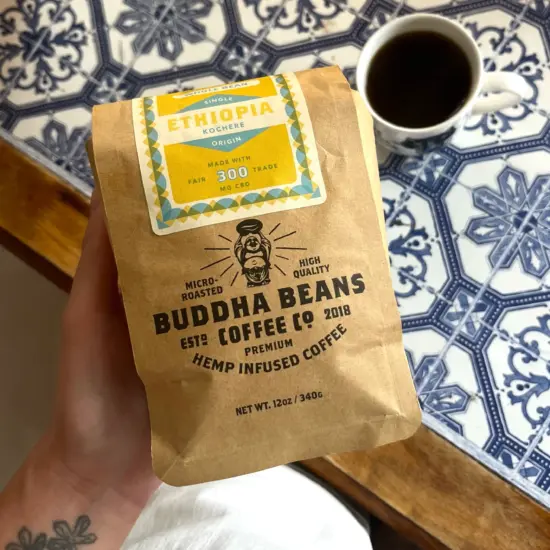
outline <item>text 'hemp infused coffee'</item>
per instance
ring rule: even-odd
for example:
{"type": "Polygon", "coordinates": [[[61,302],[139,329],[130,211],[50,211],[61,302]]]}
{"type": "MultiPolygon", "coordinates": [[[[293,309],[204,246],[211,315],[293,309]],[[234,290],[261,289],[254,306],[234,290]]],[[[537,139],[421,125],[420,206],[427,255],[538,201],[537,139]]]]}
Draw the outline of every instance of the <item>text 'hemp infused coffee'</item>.
{"type": "Polygon", "coordinates": [[[421,419],[402,343],[401,326],[389,275],[380,191],[370,116],[339,70],[333,67],[262,78],[203,89],[94,107],[91,155],[101,190],[114,251],[137,370],[145,386],[151,422],[153,463],[156,474],[168,484],[183,485],[229,477],[297,460],[346,451],[371,448],[413,435],[421,419]]]}

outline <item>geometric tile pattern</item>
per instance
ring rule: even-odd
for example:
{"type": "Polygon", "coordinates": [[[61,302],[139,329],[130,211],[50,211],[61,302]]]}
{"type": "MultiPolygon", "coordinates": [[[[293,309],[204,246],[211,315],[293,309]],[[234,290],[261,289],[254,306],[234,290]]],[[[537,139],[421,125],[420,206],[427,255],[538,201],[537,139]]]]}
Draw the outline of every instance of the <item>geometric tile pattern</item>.
{"type": "Polygon", "coordinates": [[[88,195],[94,183],[83,145],[88,137],[92,105],[116,100],[195,88],[275,73],[338,64],[355,87],[354,69],[363,43],[391,18],[423,10],[453,18],[467,29],[479,45],[486,71],[509,70],[525,76],[530,92],[520,105],[491,114],[471,118],[450,144],[422,158],[404,158],[378,150],[392,278],[403,322],[405,348],[422,407],[425,424],[543,504],[550,507],[550,2],[545,0],[259,0],[1,0],[0,5],[0,134],[88,195]]]}

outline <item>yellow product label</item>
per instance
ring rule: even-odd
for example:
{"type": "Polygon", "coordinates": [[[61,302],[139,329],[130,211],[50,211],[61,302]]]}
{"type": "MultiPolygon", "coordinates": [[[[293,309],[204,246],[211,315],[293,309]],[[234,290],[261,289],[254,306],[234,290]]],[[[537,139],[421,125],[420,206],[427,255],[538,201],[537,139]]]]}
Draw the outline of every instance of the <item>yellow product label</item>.
{"type": "Polygon", "coordinates": [[[153,231],[158,235],[269,213],[319,204],[327,199],[308,110],[301,88],[294,74],[285,74],[188,92],[132,100],[136,145],[153,231]]]}

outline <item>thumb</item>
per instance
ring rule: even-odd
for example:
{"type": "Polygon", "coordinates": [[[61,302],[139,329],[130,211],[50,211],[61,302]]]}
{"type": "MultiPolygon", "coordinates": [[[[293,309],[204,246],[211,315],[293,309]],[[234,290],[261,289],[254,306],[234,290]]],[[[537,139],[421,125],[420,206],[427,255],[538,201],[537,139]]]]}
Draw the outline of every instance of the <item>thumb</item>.
{"type": "Polygon", "coordinates": [[[72,287],[70,302],[77,302],[80,308],[92,307],[96,310],[110,307],[119,302],[117,283],[117,271],[106,225],[103,205],[100,193],[97,188],[92,196],[89,221],[83,242],[82,252],[72,287]]]}

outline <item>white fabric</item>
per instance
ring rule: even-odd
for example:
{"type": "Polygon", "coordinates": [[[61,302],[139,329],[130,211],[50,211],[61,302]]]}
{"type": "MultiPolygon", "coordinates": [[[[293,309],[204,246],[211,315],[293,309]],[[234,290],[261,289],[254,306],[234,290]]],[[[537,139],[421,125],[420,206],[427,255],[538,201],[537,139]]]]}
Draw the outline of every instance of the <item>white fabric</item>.
{"type": "Polygon", "coordinates": [[[338,500],[316,483],[288,467],[281,467],[240,477],[183,488],[175,488],[164,485],[157,491],[139,519],[123,546],[123,550],[327,550],[372,550],[368,532],[338,500]]]}

